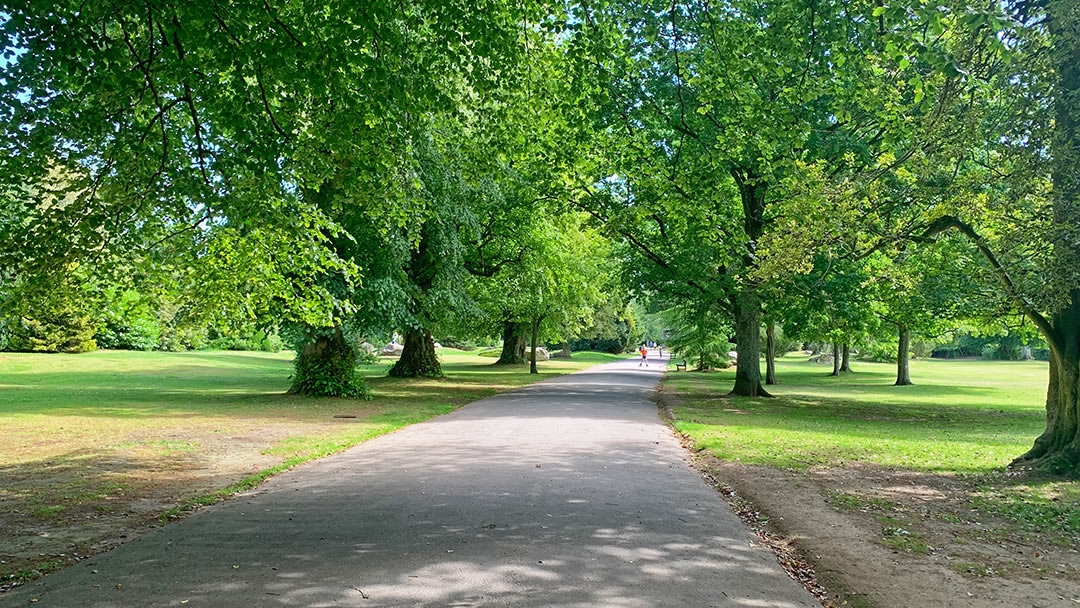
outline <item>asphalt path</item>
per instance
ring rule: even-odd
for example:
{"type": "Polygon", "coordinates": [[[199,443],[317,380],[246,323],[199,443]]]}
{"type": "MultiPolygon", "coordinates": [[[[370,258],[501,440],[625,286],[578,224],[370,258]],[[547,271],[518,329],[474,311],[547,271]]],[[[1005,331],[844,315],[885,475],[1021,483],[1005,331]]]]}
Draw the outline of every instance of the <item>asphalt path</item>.
{"type": "Polygon", "coordinates": [[[685,451],[659,417],[651,399],[664,367],[655,358],[647,369],[634,360],[606,364],[486,399],[431,421],[415,425],[270,479],[255,491],[192,514],[183,521],[150,532],[111,551],[0,596],[0,606],[58,606],[88,608],[147,606],[222,607],[339,606],[378,607],[551,606],[568,607],[808,607],[821,605],[787,575],[723,501],[689,465],[685,451]]]}

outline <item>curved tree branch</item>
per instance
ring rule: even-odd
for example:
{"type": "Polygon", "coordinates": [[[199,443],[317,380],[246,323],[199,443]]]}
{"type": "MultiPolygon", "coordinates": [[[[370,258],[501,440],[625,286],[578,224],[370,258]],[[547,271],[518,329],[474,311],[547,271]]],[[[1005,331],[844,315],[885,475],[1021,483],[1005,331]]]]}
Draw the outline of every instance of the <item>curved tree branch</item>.
{"type": "Polygon", "coordinates": [[[1060,350],[1063,346],[1062,340],[1049,320],[1033,306],[1019,291],[1015,283],[983,237],[969,224],[954,216],[947,215],[938,218],[929,224],[921,237],[925,239],[935,236],[950,229],[954,229],[962,233],[979,251],[988,262],[993,272],[1004,288],[1007,295],[1032,322],[1036,325],[1053,347],[1060,350]]]}

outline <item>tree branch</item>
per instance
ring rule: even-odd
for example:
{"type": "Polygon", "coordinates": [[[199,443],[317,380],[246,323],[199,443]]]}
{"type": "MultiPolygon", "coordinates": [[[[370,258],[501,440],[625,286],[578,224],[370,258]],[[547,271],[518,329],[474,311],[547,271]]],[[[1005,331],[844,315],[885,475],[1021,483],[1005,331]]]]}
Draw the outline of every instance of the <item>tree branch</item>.
{"type": "Polygon", "coordinates": [[[995,275],[1004,288],[1006,293],[1026,316],[1028,316],[1052,346],[1060,350],[1063,346],[1062,340],[1049,320],[1029,303],[1019,291],[1014,282],[989,246],[985,239],[975,231],[973,227],[954,216],[942,216],[931,223],[923,233],[921,238],[928,239],[950,229],[955,229],[963,234],[980,252],[987,261],[995,275]]]}

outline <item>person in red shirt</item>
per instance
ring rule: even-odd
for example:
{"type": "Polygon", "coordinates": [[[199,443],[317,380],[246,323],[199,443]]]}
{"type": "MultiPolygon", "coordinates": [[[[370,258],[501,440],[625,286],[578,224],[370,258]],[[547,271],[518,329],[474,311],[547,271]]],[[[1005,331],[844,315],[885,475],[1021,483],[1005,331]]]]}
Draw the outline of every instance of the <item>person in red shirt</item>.
{"type": "Polygon", "coordinates": [[[641,356],[641,360],[639,363],[639,368],[643,364],[648,367],[647,355],[648,351],[646,347],[643,345],[640,350],[641,356]]]}

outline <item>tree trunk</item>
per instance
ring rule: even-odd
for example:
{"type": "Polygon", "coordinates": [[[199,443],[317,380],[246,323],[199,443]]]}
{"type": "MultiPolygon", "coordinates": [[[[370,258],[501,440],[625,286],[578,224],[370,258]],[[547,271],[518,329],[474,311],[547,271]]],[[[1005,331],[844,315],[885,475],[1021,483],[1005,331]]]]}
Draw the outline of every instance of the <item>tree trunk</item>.
{"type": "Polygon", "coordinates": [[[505,321],[504,325],[502,350],[497,363],[504,364],[521,364],[526,362],[526,347],[525,324],[512,321],[505,321]]]}
{"type": "Polygon", "coordinates": [[[1076,269],[1080,267],[1080,246],[1076,239],[1076,228],[1080,223],[1080,90],[1080,32],[1075,27],[1080,20],[1080,4],[1072,0],[1052,0],[1046,5],[1054,59],[1060,80],[1054,95],[1055,111],[1054,137],[1051,146],[1053,159],[1052,178],[1053,224],[1061,227],[1054,242],[1055,267],[1046,283],[1069,285],[1069,303],[1046,319],[1037,319],[1037,313],[1026,311],[1041,329],[1050,347],[1049,380],[1046,405],[1047,425],[1030,450],[1009,465],[1035,469],[1047,473],[1080,476],[1080,288],[1076,269]]]}
{"type": "Polygon", "coordinates": [[[568,359],[572,358],[571,346],[569,341],[564,340],[562,343],[562,348],[560,357],[568,359]]]}
{"type": "MultiPolygon", "coordinates": [[[[772,396],[761,387],[760,356],[761,307],[758,295],[752,286],[745,286],[730,296],[735,321],[737,362],[735,384],[730,394],[742,396],[772,396]]],[[[756,246],[764,232],[765,225],[764,214],[768,187],[764,179],[751,169],[733,166],[730,171],[739,191],[743,209],[744,232],[748,240],[747,249],[742,258],[742,266],[749,271],[757,265],[756,246]]]]}
{"type": "Polygon", "coordinates": [[[840,372],[851,372],[850,365],[850,348],[848,343],[844,343],[842,349],[842,360],[840,368],[840,372]]]}
{"type": "Polygon", "coordinates": [[[358,358],[354,345],[349,342],[344,335],[341,327],[336,327],[329,333],[322,333],[300,348],[294,363],[294,372],[289,393],[317,396],[346,397],[360,398],[367,395],[367,386],[362,376],[356,373],[358,358]]]}
{"type": "Polygon", "coordinates": [[[771,319],[767,325],[766,335],[767,339],[766,356],[766,385],[776,385],[775,360],[775,322],[771,319]]]}
{"type": "Polygon", "coordinates": [[[391,368],[387,374],[396,377],[444,377],[436,354],[431,333],[426,329],[410,328],[406,330],[403,351],[398,361],[391,368]]]}
{"type": "Polygon", "coordinates": [[[536,354],[539,327],[542,319],[542,317],[537,317],[532,324],[531,342],[530,363],[530,374],[538,374],[536,354]]]}
{"type": "Polygon", "coordinates": [[[1012,465],[1036,469],[1047,473],[1080,476],[1080,288],[1072,291],[1073,301],[1066,310],[1054,316],[1054,327],[1061,339],[1061,345],[1051,345],[1049,377],[1046,406],[1047,414],[1047,427],[1028,452],[1014,461],[1012,465]]]}
{"type": "Polygon", "coordinates": [[[735,383],[730,395],[737,396],[765,397],[772,396],[761,386],[760,349],[761,310],[757,294],[750,289],[744,289],[733,301],[736,338],[736,350],[737,354],[735,383]]]}
{"type": "Polygon", "coordinates": [[[1054,58],[1059,74],[1059,82],[1055,97],[1055,115],[1054,138],[1051,145],[1053,160],[1053,192],[1054,225],[1063,227],[1055,241],[1055,276],[1049,279],[1052,285],[1055,278],[1071,286],[1069,304],[1052,315],[1049,328],[1042,330],[1050,346],[1050,373],[1047,397],[1047,427],[1031,449],[1013,463],[1051,473],[1080,475],[1080,290],[1076,269],[1080,263],[1080,249],[1075,236],[1080,219],[1080,132],[1080,35],[1075,26],[1080,18],[1080,6],[1073,0],[1052,0],[1047,6],[1054,58]]]}
{"type": "Polygon", "coordinates": [[[831,376],[840,376],[840,346],[836,343],[832,343],[832,359],[833,367],[832,371],[831,376]]]}
{"type": "Polygon", "coordinates": [[[900,386],[913,384],[910,378],[909,367],[910,341],[910,331],[905,325],[899,325],[899,341],[897,355],[897,377],[895,385],[900,386]]]}

